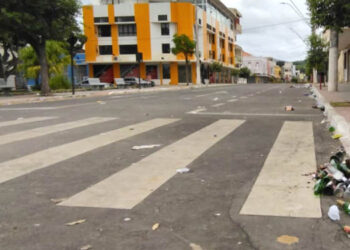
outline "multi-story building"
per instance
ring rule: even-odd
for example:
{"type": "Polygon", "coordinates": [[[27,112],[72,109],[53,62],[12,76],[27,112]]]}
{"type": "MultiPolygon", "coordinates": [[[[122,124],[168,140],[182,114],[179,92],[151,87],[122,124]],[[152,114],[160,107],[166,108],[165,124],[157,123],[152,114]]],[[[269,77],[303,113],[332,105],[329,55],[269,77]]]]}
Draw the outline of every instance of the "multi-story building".
{"type": "MultiPolygon", "coordinates": [[[[89,68],[89,77],[110,76],[110,79],[129,76],[136,76],[140,74],[142,78],[150,78],[159,84],[177,84],[185,81],[185,61],[183,55],[173,55],[170,50],[174,45],[172,41],[174,34],[184,34],[194,40],[198,41],[202,77],[210,77],[207,72],[208,64],[214,61],[222,62],[225,69],[223,75],[231,76],[227,72],[235,66],[235,47],[236,35],[241,32],[239,11],[229,9],[219,0],[189,0],[185,1],[163,0],[115,0],[113,4],[90,6],[83,6],[84,30],[88,39],[85,46],[87,63],[89,68]],[[139,67],[136,60],[136,53],[142,53],[143,60],[139,67]],[[195,31],[196,21],[198,25],[198,35],[195,31]]],[[[196,83],[196,58],[194,54],[190,61],[192,82],[196,83]]]]}
{"type": "Polygon", "coordinates": [[[293,77],[297,76],[296,75],[296,69],[295,65],[291,62],[285,62],[284,66],[283,67],[283,77],[286,82],[291,82],[293,77]]]}
{"type": "Polygon", "coordinates": [[[275,70],[276,62],[273,58],[267,57],[260,57],[254,56],[248,53],[244,52],[243,55],[243,67],[246,67],[250,69],[251,73],[255,75],[255,81],[258,83],[265,83],[270,82],[274,77],[275,79],[275,70]]]}

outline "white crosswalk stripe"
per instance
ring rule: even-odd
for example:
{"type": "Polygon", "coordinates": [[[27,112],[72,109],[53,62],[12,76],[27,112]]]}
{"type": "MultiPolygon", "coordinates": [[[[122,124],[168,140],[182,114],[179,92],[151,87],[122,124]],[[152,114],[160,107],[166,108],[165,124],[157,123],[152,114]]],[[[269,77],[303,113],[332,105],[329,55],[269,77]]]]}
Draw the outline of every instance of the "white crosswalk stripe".
{"type": "Polygon", "coordinates": [[[77,121],[62,123],[54,125],[36,128],[22,131],[8,134],[0,136],[0,145],[33,138],[50,134],[60,132],[67,130],[81,127],[100,123],[110,121],[115,119],[117,118],[101,117],[92,117],[94,118],[90,118],[77,121]]]}
{"type": "Polygon", "coordinates": [[[316,161],[312,122],[285,122],[275,143],[245,203],[239,214],[250,215],[281,216],[292,217],[296,217],[321,218],[320,199],[313,195],[311,184],[308,184],[310,178],[302,175],[316,170],[316,161]]]}
{"type": "Polygon", "coordinates": [[[37,122],[44,121],[57,118],[58,117],[33,117],[29,118],[19,118],[15,120],[6,121],[2,122],[0,122],[0,127],[5,127],[10,126],[23,124],[37,122]]]}
{"type": "Polygon", "coordinates": [[[96,149],[119,141],[154,129],[163,126],[176,122],[179,119],[155,119],[147,121],[128,126],[101,134],[58,146],[47,149],[12,160],[6,162],[0,163],[0,183],[2,183],[12,179],[46,167],[96,149]]]}
{"type": "Polygon", "coordinates": [[[111,176],[97,184],[79,193],[59,205],[70,206],[95,207],[108,208],[131,209],[143,200],[159,187],[176,174],[176,169],[186,167],[207,150],[244,123],[244,120],[218,120],[218,121],[156,152],[136,163],[111,176]]]}

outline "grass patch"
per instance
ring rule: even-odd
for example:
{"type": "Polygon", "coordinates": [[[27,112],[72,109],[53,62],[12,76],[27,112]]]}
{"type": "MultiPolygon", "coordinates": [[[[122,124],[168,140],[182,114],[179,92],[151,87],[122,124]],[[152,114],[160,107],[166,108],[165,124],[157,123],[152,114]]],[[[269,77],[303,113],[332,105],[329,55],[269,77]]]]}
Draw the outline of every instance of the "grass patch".
{"type": "Polygon", "coordinates": [[[350,107],[350,102],[331,102],[331,104],[330,102],[331,106],[336,107],[350,107]]]}

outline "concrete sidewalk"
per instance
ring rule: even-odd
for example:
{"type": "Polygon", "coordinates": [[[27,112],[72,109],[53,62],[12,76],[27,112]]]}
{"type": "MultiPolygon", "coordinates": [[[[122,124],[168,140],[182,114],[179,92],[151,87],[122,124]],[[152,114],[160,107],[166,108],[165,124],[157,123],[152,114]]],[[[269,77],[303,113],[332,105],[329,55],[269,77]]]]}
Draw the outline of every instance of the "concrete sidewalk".
{"type": "Polygon", "coordinates": [[[346,151],[350,153],[350,107],[334,107],[330,104],[333,102],[350,102],[350,84],[339,84],[339,92],[328,92],[327,87],[323,87],[321,91],[318,85],[314,85],[313,88],[314,92],[317,96],[317,100],[325,106],[325,114],[332,126],[336,127],[336,132],[342,135],[341,141],[345,147],[346,151]]]}
{"type": "Polygon", "coordinates": [[[174,91],[194,88],[213,87],[217,87],[233,85],[234,84],[211,84],[209,85],[203,85],[195,86],[197,85],[189,86],[157,86],[152,88],[132,89],[110,89],[95,91],[77,91],[74,96],[70,92],[60,93],[54,93],[50,96],[40,96],[39,94],[35,95],[31,94],[32,95],[14,96],[0,96],[0,106],[5,106],[18,104],[33,103],[37,103],[55,101],[66,100],[75,98],[94,97],[99,97],[111,95],[120,95],[127,94],[144,93],[164,91],[174,91]]]}

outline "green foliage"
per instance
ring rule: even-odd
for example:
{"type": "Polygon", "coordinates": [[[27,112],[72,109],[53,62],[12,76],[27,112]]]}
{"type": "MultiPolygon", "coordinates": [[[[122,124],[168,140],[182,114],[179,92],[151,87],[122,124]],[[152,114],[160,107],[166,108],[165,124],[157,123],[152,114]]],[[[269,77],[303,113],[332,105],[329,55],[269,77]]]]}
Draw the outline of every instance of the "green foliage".
{"type": "Polygon", "coordinates": [[[61,75],[57,75],[51,78],[49,83],[50,89],[54,90],[63,89],[68,89],[72,86],[71,85],[69,81],[66,76],[61,75]]]}
{"type": "Polygon", "coordinates": [[[80,4],[78,0],[32,0],[28,1],[20,0],[4,0],[0,2],[0,33],[6,33],[16,37],[16,39],[32,46],[40,62],[40,71],[42,82],[42,94],[47,96],[49,92],[48,79],[49,79],[48,64],[46,56],[46,41],[51,40],[64,41],[69,37],[72,32],[76,32],[80,31],[77,21],[80,8],[80,4]]]}
{"type": "Polygon", "coordinates": [[[297,71],[298,70],[300,70],[301,73],[305,73],[306,71],[306,62],[307,64],[306,60],[302,60],[304,61],[296,61],[292,63],[296,66],[297,71]]]}
{"type": "Polygon", "coordinates": [[[307,0],[308,5],[311,13],[311,23],[317,27],[325,27],[326,29],[330,29],[335,30],[339,32],[344,27],[350,26],[350,0],[307,0]]]}
{"type": "Polygon", "coordinates": [[[240,70],[241,69],[234,69],[231,71],[231,75],[235,77],[239,76],[240,70]]]}
{"type": "Polygon", "coordinates": [[[243,66],[240,70],[239,76],[242,78],[246,78],[250,77],[251,73],[252,72],[248,69],[250,68],[244,67],[243,66]]]}
{"type": "MultiPolygon", "coordinates": [[[[66,66],[70,63],[70,58],[66,49],[65,50],[66,45],[65,43],[56,41],[46,41],[46,56],[48,60],[49,68],[49,73],[51,76],[63,74],[64,68],[66,66]]],[[[39,77],[40,67],[39,61],[35,51],[32,46],[27,46],[19,50],[19,56],[20,62],[17,68],[22,72],[23,72],[25,77],[28,78],[36,79],[39,77]]]]}
{"type": "Polygon", "coordinates": [[[209,67],[210,67],[210,71],[213,72],[221,72],[223,68],[223,67],[222,63],[216,62],[215,61],[211,63],[209,67]]]}
{"type": "Polygon", "coordinates": [[[172,53],[175,55],[181,54],[181,53],[185,56],[185,60],[188,61],[188,57],[192,56],[195,52],[196,44],[196,42],[190,39],[187,35],[183,34],[180,35],[176,34],[175,34],[173,38],[173,42],[175,45],[174,49],[173,47],[172,49],[172,53]]]}
{"type": "Polygon", "coordinates": [[[298,83],[298,78],[294,76],[293,76],[291,81],[293,82],[291,83],[298,83]]]}
{"type": "Polygon", "coordinates": [[[309,47],[306,62],[305,68],[307,75],[311,75],[313,67],[314,68],[319,72],[325,72],[327,69],[328,52],[327,49],[328,49],[327,44],[321,37],[315,34],[312,34],[309,38],[308,45],[309,47]]]}

